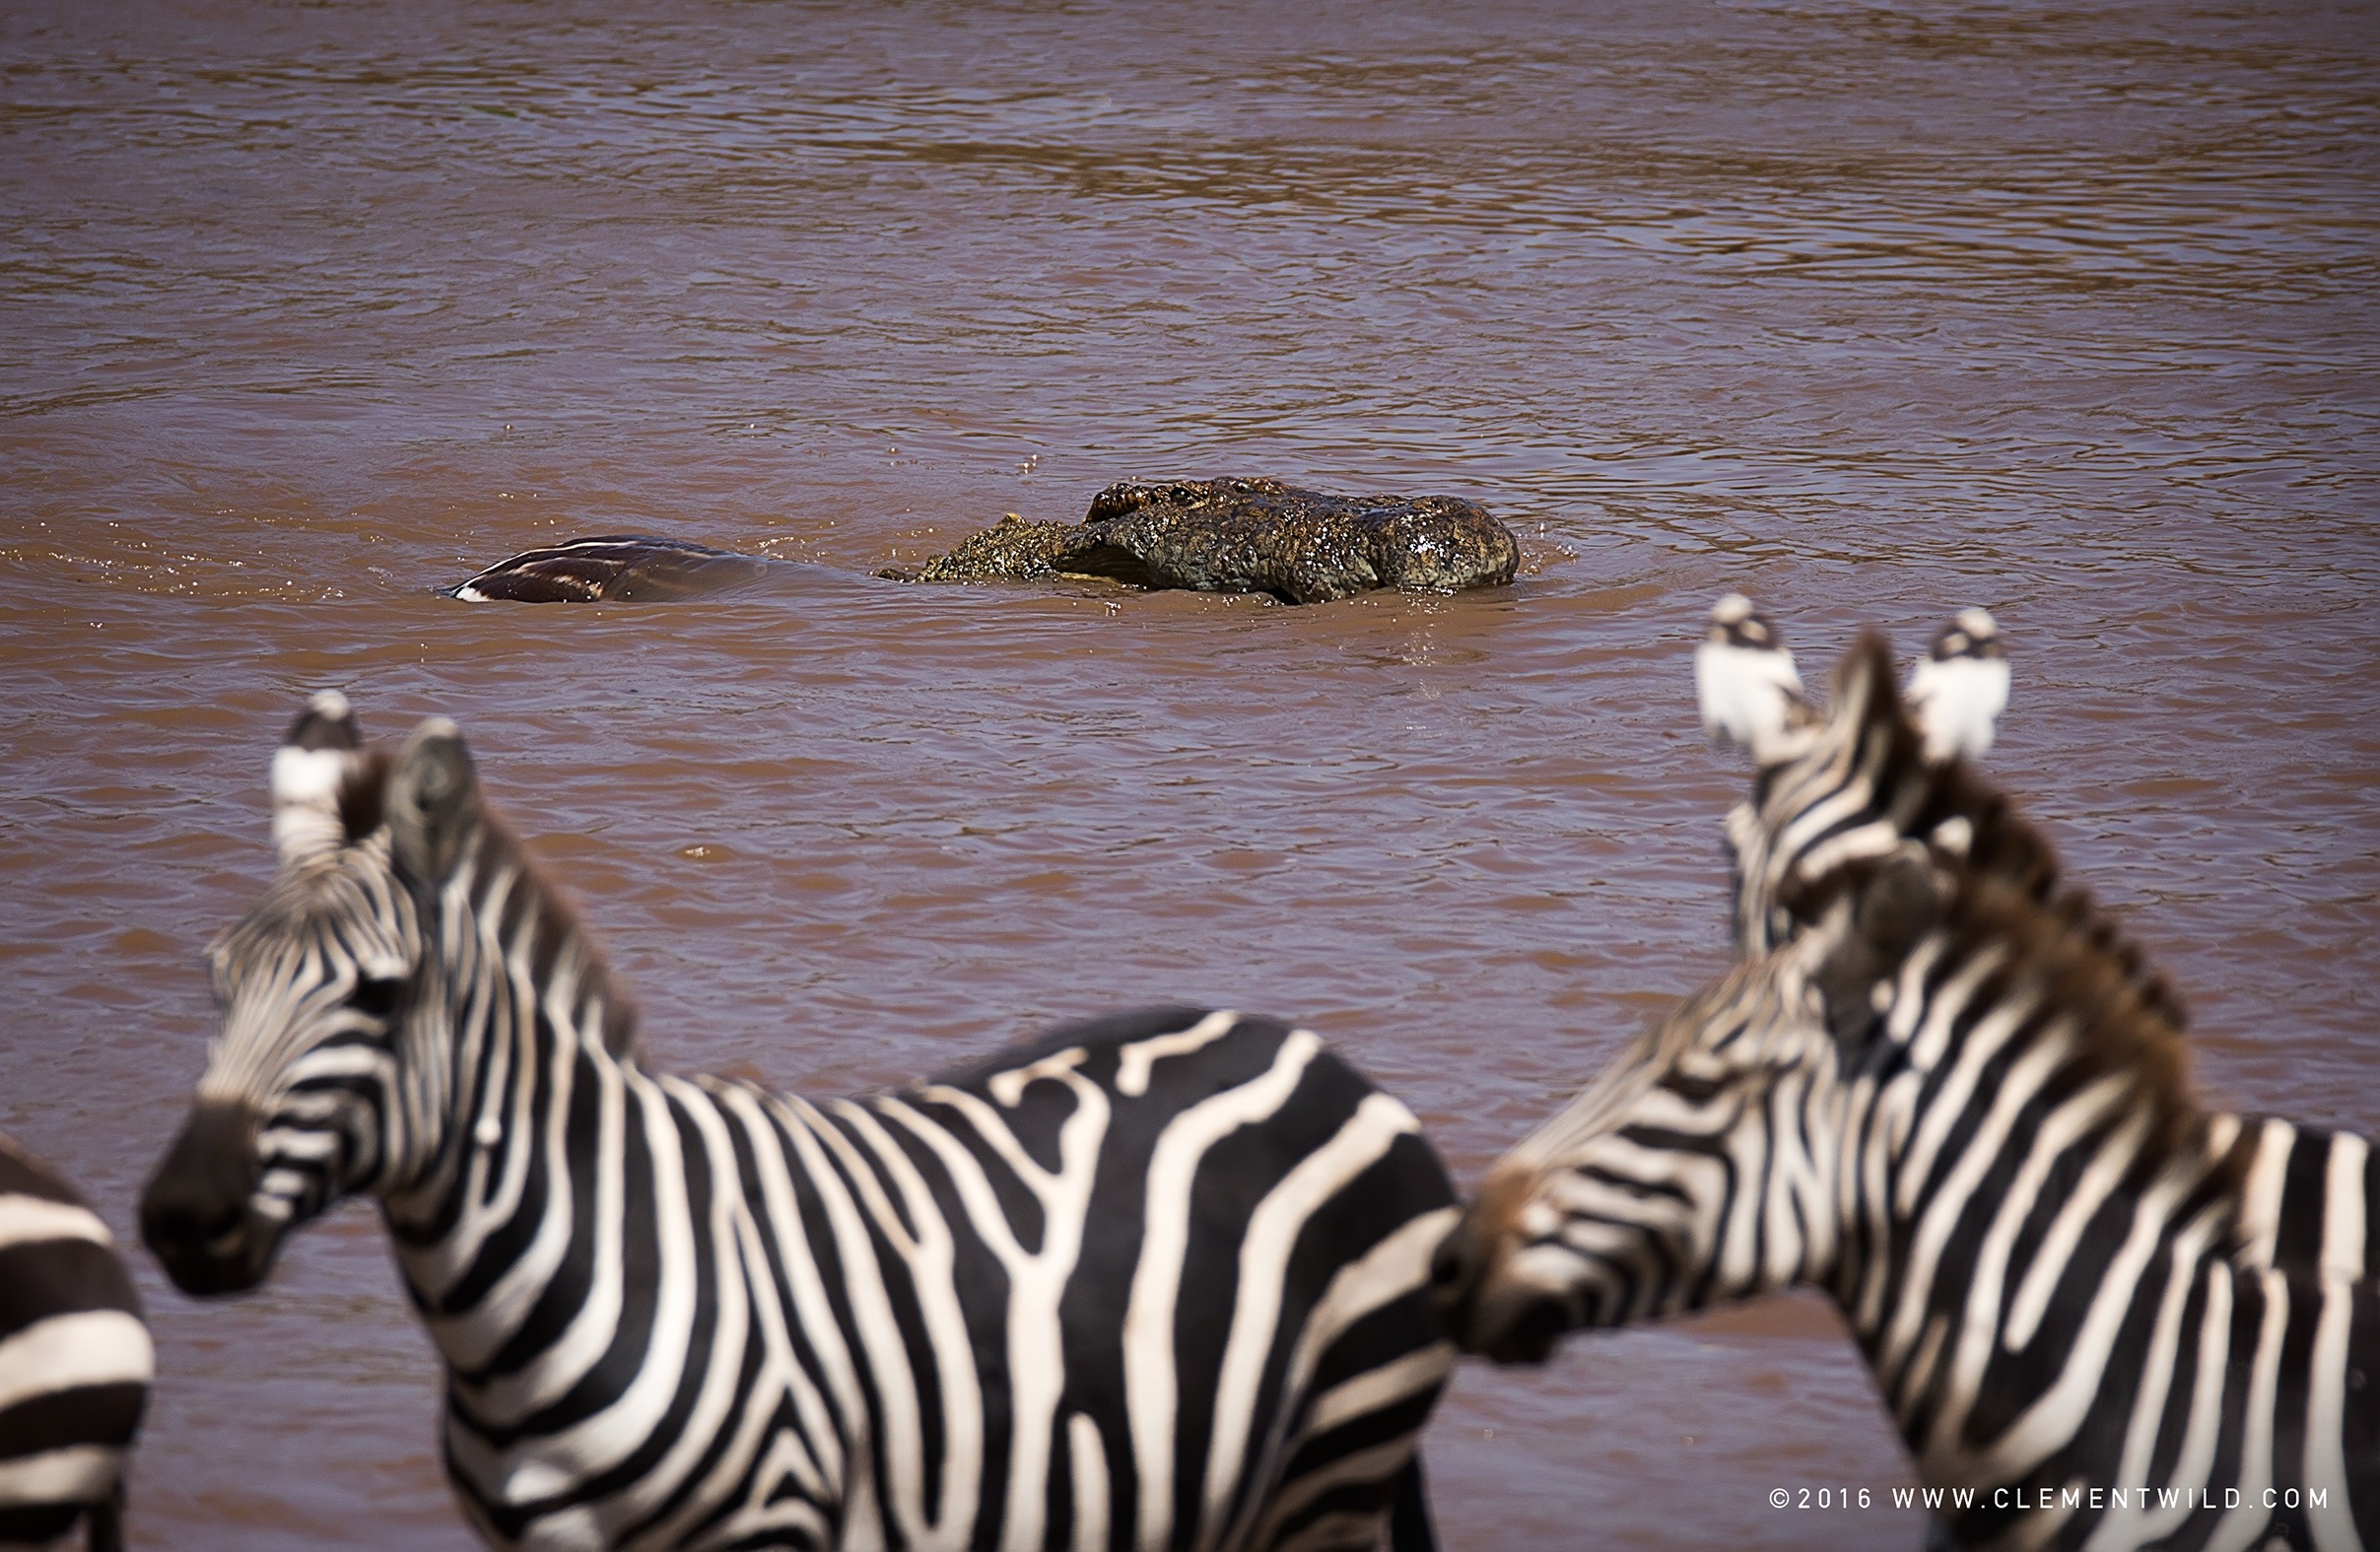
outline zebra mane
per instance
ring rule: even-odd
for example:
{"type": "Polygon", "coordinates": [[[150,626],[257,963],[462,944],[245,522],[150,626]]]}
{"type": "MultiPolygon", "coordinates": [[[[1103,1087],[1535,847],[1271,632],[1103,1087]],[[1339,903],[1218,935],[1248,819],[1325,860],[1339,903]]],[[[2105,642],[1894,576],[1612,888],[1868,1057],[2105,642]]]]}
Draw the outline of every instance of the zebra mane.
{"type": "MultiPolygon", "coordinates": [[[[2177,991],[2085,886],[2068,880],[2049,837],[1964,757],[1927,761],[1922,732],[1892,678],[1892,651],[1880,632],[1864,632],[1839,670],[1824,743],[1856,747],[1875,786],[1874,804],[1896,822],[1897,833],[1923,843],[1930,861],[1948,880],[1938,917],[1962,962],[1989,943],[2007,954],[2006,976],[2022,977],[2038,989],[2046,1007],[2074,1020],[2077,1055],[2067,1071],[2075,1087],[2111,1073],[2132,1075],[2149,1114],[2153,1159],[2206,1144],[2208,1117],[2191,1081],[2186,1009],[2177,991]]],[[[1874,882],[1890,861],[1872,856],[1851,861],[1815,878],[1795,880],[1791,909],[1807,918],[1847,893],[1861,915],[1903,904],[1877,901],[1874,882]]],[[[1902,937],[1921,924],[1905,921],[1890,930],[1902,937]]]]}
{"type": "MultiPolygon", "coordinates": [[[[2043,1028],[2068,1026],[2074,1053],[2048,1091],[2053,1101],[2109,1075],[2130,1079],[2136,1099],[2132,1110],[2146,1116],[2148,1132],[2142,1160],[2149,1167],[2210,1145],[2211,1114],[2200,1101],[2191,1073],[2190,1046],[2162,978],[2142,967],[2138,950],[2100,916],[2091,916],[2088,896],[2074,888],[2045,903],[1987,870],[1951,866],[1935,927],[1949,938],[1944,964],[1963,965],[1995,952],[2003,962],[1986,978],[1978,1000],[1989,1000],[1994,983],[2038,999],[2032,1022],[2043,1028]]],[[[2245,1154],[2217,1161],[2217,1179],[2228,1188],[2242,1183],[2245,1154]]]]}
{"type": "MultiPolygon", "coordinates": [[[[1881,632],[1864,631],[1838,669],[1825,730],[1807,760],[1855,747],[1876,789],[1871,802],[1897,835],[1924,842],[1937,862],[1996,883],[2042,908],[2065,933],[2086,942],[2134,983],[2144,1003],[2178,1032],[2189,1024],[2185,1001],[2085,887],[2066,879],[2056,847],[2046,833],[1962,755],[1941,761],[1926,759],[1924,735],[1894,680],[1892,649],[1881,632]]],[[[1789,877],[1778,887],[1779,902],[1803,920],[1815,920],[1858,869],[1841,867],[1789,877]]],[[[1758,808],[1776,772],[1767,772],[1753,804],[1758,808]]]]}
{"type": "Polygon", "coordinates": [[[514,875],[503,911],[511,920],[525,914],[533,936],[529,952],[536,966],[552,965],[568,951],[577,960],[578,1007],[600,999],[603,1048],[614,1057],[633,1061],[639,1053],[639,1014],[632,992],[612,971],[607,959],[566,889],[552,878],[516,835],[483,798],[474,817],[478,833],[477,858],[472,865],[480,884],[506,870],[514,875]]]}
{"type": "MultiPolygon", "coordinates": [[[[567,951],[577,963],[579,1007],[600,1001],[603,1047],[614,1057],[634,1060],[638,1054],[639,1017],[633,994],[616,975],[566,889],[554,880],[487,801],[483,793],[472,807],[477,836],[475,906],[483,896],[487,880],[507,872],[512,879],[503,910],[513,923],[525,919],[533,935],[529,951],[533,964],[550,967],[567,951]]],[[[337,810],[348,839],[345,850],[368,852],[375,866],[403,879],[392,858],[386,795],[393,763],[385,752],[374,749],[357,757],[336,793],[337,810]]],[[[341,890],[338,871],[309,860],[284,872],[258,910],[233,932],[250,929],[249,923],[299,919],[331,904],[329,894],[341,890]]]]}

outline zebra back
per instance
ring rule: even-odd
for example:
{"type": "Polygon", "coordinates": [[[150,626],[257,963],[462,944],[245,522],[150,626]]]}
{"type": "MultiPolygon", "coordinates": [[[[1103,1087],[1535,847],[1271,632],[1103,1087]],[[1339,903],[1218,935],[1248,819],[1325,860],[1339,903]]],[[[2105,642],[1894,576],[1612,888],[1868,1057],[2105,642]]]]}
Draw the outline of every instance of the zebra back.
{"type": "MultiPolygon", "coordinates": [[[[824,1113],[849,1125],[860,1108],[923,1140],[938,1134],[967,1148],[932,1147],[954,1192],[981,1205],[948,1214],[962,1247],[1072,1237],[1077,1246],[1048,1331],[1063,1392],[1032,1397],[1013,1373],[1012,1428],[1040,1411],[1064,1438],[1065,1470],[1051,1470],[1044,1523],[1050,1540],[1221,1548],[1369,1544],[1402,1476],[1455,1354],[1425,1288],[1428,1256],[1455,1219],[1454,1183],[1408,1112],[1309,1032],[1266,1017],[1162,1007],[1070,1024],[931,1081],[824,1113]],[[1069,1130],[1102,1111],[1106,1119],[1079,1199],[1021,1200],[1036,1167],[1062,1169],[1069,1130]],[[1009,1137],[1026,1158],[994,1163],[1009,1137]]],[[[1014,1459],[1014,1434],[990,1454],[1014,1459]]]]}
{"type": "Polygon", "coordinates": [[[146,1404],[155,1359],[137,1296],[105,1226],[67,1181],[0,1134],[0,1543],[44,1543],[65,1533],[88,1513],[95,1546],[112,1545],[128,1454],[146,1404]]]}

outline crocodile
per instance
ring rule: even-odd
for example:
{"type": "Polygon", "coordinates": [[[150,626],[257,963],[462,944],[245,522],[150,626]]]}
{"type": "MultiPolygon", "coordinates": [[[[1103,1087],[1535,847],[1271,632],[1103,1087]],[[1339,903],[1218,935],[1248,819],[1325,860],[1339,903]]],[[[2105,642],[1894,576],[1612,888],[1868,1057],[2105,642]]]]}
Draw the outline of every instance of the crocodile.
{"type": "Polygon", "coordinates": [[[1034,522],[1010,516],[910,574],[880,573],[921,582],[1055,574],[1105,577],[1140,587],[1265,593],[1290,603],[1326,602],[1384,587],[1449,591],[1510,582],[1519,562],[1518,544],[1509,530],[1477,503],[1447,497],[1339,496],[1303,489],[1269,479],[1227,478],[1197,481],[1119,482],[1097,494],[1082,523],[1034,522]]]}

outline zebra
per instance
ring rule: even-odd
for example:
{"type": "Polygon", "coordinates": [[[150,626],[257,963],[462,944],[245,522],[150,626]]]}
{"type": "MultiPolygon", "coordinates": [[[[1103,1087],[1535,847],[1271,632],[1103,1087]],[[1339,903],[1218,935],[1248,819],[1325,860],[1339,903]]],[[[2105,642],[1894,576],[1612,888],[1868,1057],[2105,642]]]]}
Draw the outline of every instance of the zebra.
{"type": "MultiPolygon", "coordinates": [[[[2365,1137],[2204,1111],[2194,1096],[2173,998],[2080,892],[1988,864],[2041,843],[2003,800],[1957,812],[1949,790],[1905,769],[1926,763],[1923,738],[1891,683],[1889,650],[1871,635],[1850,653],[1831,706],[1795,758],[1762,774],[1770,792],[1868,794],[1878,816],[1802,850],[1787,937],[1734,965],[1633,1045],[1565,1111],[1499,1161],[1432,1268],[1460,1343],[1501,1361],[1541,1361],[1566,1329],[1616,1325],[1806,1284],[1829,1293],[1843,1314],[1928,1487],[1945,1490],[1935,1545],[2343,1549],[2380,1545],[2380,1160],[2365,1137]],[[1951,818],[1974,827],[1959,846],[1929,839],[1951,818]],[[2002,837],[1979,861],[1983,819],[2002,837]]],[[[1804,819],[1827,811],[1815,800],[1781,810],[1804,819]]],[[[1982,788],[1961,761],[1952,786],[1982,788]]]]}
{"type": "Polygon", "coordinates": [[[0,1546],[46,1545],[83,1521],[93,1552],[120,1549],[125,1468],[154,1375],[154,1349],[137,1294],[104,1224],[68,1182],[6,1136],[0,1134],[0,1546]]]}
{"type": "Polygon", "coordinates": [[[647,1074],[639,1063],[636,1010],[576,915],[482,798],[472,758],[452,721],[423,722],[392,760],[366,752],[345,699],[324,692],[274,756],[276,882],[209,953],[224,1019],[187,1120],[143,1197],[143,1236],[180,1289],[208,1296],[256,1287],[289,1232],[352,1192],[376,1196],[404,1281],[445,1367],[445,1468],[469,1519],[490,1544],[514,1547],[1326,1548],[1430,1544],[1415,1440],[1457,1357],[1427,1288],[1430,1255],[1457,1216],[1453,1183],[1408,1111],[1301,1028],[1225,1011],[1161,1009],[1074,1024],[935,1080],[857,1101],[815,1102],[736,1080],[647,1074]]]}

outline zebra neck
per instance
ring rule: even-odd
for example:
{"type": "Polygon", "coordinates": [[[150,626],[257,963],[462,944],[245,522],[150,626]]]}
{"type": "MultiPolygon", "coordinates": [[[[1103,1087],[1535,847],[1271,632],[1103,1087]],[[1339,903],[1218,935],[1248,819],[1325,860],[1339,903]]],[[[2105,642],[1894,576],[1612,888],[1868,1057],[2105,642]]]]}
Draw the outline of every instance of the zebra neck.
{"type": "Polygon", "coordinates": [[[474,838],[426,915],[435,1018],[417,1020],[404,1100],[422,1143],[418,1166],[383,1199],[400,1247],[433,1245],[460,1232],[464,1222],[500,1209],[484,1188],[495,1179],[567,1190],[572,1161],[552,1144],[557,1127],[567,1132],[572,1094],[634,1072],[635,1011],[568,906],[541,877],[511,837],[489,824],[474,838]]]}
{"type": "Polygon", "coordinates": [[[1972,1419],[2020,1417],[2041,1403],[2042,1377],[2097,1374],[2118,1334],[2106,1322],[2129,1304],[2100,1296],[2108,1288],[2186,1285],[2234,1248],[2238,1196],[2220,1152],[2205,1138],[2180,1145],[2165,1139],[2113,1078],[2053,1103],[2023,1096],[2020,1072],[1966,1103],[1957,1115],[1885,1101],[1846,1129],[1847,1138],[1898,1138],[1879,1166],[1847,1153],[1841,1165],[1859,1181],[1832,1290],[1920,1466],[1971,1484],[1984,1462],[1965,1447],[1972,1419]]]}
{"type": "MultiPolygon", "coordinates": [[[[2128,1235],[2191,1232],[2227,1247],[2236,1228],[2237,1178],[2188,1084],[2179,1033],[2125,964],[1998,884],[1960,892],[1944,921],[1881,972],[1863,998],[1873,1011],[1842,1094],[1842,1122],[1834,1128],[1841,1241],[1834,1285],[1853,1328],[1885,1365],[1913,1363],[1931,1319],[1957,1310],[1963,1330],[1997,1329],[2016,1347],[2031,1340],[2046,1302],[2071,1280],[2086,1300],[2093,1271],[2128,1235]]],[[[1839,954],[1819,933],[1809,954],[1839,954]]]]}
{"type": "Polygon", "coordinates": [[[624,1147],[625,1115],[641,1111],[647,1128],[668,1112],[658,1083],[590,1041],[541,1018],[523,1018],[483,1049],[482,1082],[465,1096],[435,1212],[401,1221],[393,1202],[388,1215],[401,1269],[419,1311],[456,1378],[487,1374],[500,1351],[522,1332],[540,1299],[552,1291],[578,1305],[619,1254],[625,1202],[651,1200],[651,1150],[624,1147]]]}
{"type": "Polygon", "coordinates": [[[652,1204],[680,1193],[657,1178],[678,1163],[675,1150],[628,1144],[629,1134],[675,1134],[674,1104],[661,1083],[611,1052],[591,1032],[553,1016],[553,998],[511,998],[496,992],[496,1015],[463,1032],[475,1081],[460,1089],[441,1178],[421,1204],[386,1203],[387,1219],[408,1292],[446,1367],[451,1467],[487,1503],[533,1495],[544,1456],[528,1443],[466,1461],[459,1453],[546,1415],[588,1380],[637,1316],[635,1281],[625,1269],[653,1247],[652,1204]]]}

